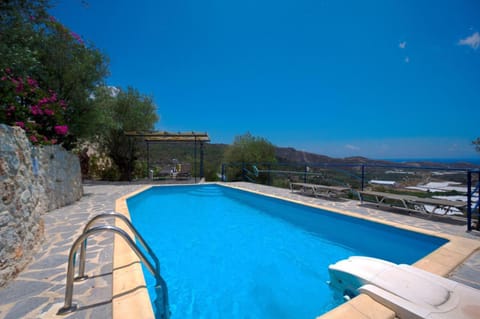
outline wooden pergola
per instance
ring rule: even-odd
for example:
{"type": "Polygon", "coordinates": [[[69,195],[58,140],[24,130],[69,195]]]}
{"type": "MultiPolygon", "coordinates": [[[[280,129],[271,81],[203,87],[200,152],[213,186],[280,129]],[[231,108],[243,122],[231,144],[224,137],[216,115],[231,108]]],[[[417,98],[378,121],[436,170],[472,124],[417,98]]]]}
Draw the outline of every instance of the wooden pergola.
{"type": "MultiPolygon", "coordinates": [[[[200,170],[199,174],[200,178],[204,178],[204,143],[210,142],[210,138],[206,132],[181,132],[173,133],[175,132],[158,131],[146,132],[132,131],[125,132],[125,136],[143,138],[146,143],[147,147],[147,170],[150,171],[150,144],[155,143],[169,143],[173,142],[186,143],[194,143],[194,161],[196,164],[197,148],[197,144],[201,145],[200,146],[200,170]]],[[[194,174],[196,180],[196,165],[194,165],[194,174]]]]}

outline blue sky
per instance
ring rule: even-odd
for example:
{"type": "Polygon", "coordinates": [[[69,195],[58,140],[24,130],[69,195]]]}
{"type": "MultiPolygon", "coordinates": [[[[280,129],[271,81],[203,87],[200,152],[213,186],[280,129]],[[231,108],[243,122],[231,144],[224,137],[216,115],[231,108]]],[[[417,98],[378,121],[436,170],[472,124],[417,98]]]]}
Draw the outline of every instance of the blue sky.
{"type": "Polygon", "coordinates": [[[237,1],[215,0],[138,0],[133,2],[124,0],[59,0],[51,13],[68,27],[103,51],[110,59],[109,85],[125,87],[131,85],[143,93],[153,95],[161,119],[155,129],[170,131],[207,131],[214,143],[232,143],[235,136],[248,132],[267,139],[274,144],[336,157],[357,156],[376,158],[479,158],[470,142],[480,136],[480,2],[475,0],[398,1],[314,0],[247,0],[237,1]]]}

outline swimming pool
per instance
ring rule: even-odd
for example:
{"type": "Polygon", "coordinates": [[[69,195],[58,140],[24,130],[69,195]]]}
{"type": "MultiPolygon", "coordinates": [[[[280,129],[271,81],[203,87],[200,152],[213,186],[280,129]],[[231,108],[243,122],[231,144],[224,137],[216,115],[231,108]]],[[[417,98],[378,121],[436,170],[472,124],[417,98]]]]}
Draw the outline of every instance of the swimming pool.
{"type": "MultiPolygon", "coordinates": [[[[154,187],[127,200],[133,223],[157,253],[161,263],[162,275],[168,283],[172,318],[306,318],[313,318],[339,305],[343,300],[328,287],[328,265],[352,255],[363,255],[385,259],[397,263],[413,263],[447,242],[444,238],[429,236],[264,196],[217,185],[195,185],[187,186],[154,187]]],[[[147,286],[152,287],[152,278],[146,274],[147,286]]],[[[149,289],[152,300],[154,292],[149,289]]]]}

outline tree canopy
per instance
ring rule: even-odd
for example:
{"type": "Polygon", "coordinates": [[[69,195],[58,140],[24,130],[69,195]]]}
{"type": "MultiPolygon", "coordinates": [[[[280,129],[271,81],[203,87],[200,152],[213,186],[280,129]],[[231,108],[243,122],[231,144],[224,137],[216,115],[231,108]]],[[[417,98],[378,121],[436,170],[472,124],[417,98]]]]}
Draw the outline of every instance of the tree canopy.
{"type": "Polygon", "coordinates": [[[127,180],[131,179],[131,174],[134,168],[134,162],[138,157],[139,148],[137,142],[131,138],[125,136],[124,132],[137,130],[142,131],[148,131],[153,130],[154,126],[158,119],[156,112],[156,107],[151,96],[144,95],[134,88],[129,87],[125,90],[120,90],[110,87],[98,87],[95,93],[94,102],[95,108],[99,110],[100,114],[99,120],[101,129],[97,135],[98,141],[105,152],[113,161],[119,170],[121,180],[127,180]]]}
{"type": "MultiPolygon", "coordinates": [[[[53,17],[49,15],[47,11],[50,7],[49,0],[11,0],[0,2],[0,70],[7,70],[16,77],[21,78],[29,77],[37,82],[40,87],[49,92],[53,92],[69,106],[65,108],[65,118],[66,124],[69,128],[69,133],[64,142],[66,147],[72,147],[77,138],[86,137],[96,134],[96,128],[93,120],[97,115],[90,96],[96,86],[102,84],[108,72],[107,59],[93,44],[87,43],[77,34],[71,31],[53,17]]],[[[8,107],[1,102],[0,111],[8,107]]]]}
{"type": "Polygon", "coordinates": [[[152,130],[158,118],[152,97],[142,94],[131,86],[124,90],[105,86],[105,79],[108,74],[108,59],[96,46],[69,29],[47,12],[51,7],[51,0],[9,0],[0,2],[0,122],[22,127],[31,141],[36,144],[49,144],[62,143],[68,150],[77,146],[77,141],[96,141],[100,147],[113,161],[120,173],[120,178],[124,180],[130,178],[138,152],[138,144],[124,135],[124,131],[135,130],[152,130]]]}
{"type": "Polygon", "coordinates": [[[251,162],[255,163],[264,162],[275,162],[275,149],[274,145],[264,138],[260,137],[256,137],[248,132],[243,135],[235,137],[233,144],[226,149],[224,161],[227,162],[251,162]]]}
{"type": "MultiPolygon", "coordinates": [[[[224,155],[224,162],[231,163],[272,163],[276,162],[275,151],[275,146],[266,139],[261,137],[256,137],[248,132],[243,135],[235,137],[233,144],[228,147],[224,155]]],[[[241,169],[230,169],[230,179],[238,179],[243,173],[241,169]]]]}

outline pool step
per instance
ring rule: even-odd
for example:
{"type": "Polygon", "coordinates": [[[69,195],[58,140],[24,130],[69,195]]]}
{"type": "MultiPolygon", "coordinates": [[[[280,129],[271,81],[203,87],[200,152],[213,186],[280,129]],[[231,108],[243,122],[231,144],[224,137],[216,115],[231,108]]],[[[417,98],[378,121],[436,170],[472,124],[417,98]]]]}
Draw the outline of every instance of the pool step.
{"type": "Polygon", "coordinates": [[[223,195],[223,191],[221,188],[217,187],[201,187],[194,190],[188,192],[189,195],[205,197],[212,197],[221,196],[223,195]]]}

